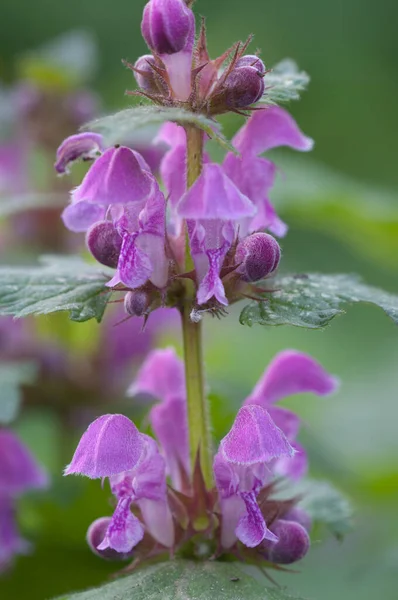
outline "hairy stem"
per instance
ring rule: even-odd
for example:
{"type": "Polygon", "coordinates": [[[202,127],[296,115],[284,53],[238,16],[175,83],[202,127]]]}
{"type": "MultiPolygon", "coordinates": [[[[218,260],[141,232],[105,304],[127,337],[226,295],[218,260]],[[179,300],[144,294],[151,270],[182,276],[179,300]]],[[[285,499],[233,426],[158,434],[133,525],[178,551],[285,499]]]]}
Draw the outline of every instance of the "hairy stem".
{"type": "MultiPolygon", "coordinates": [[[[192,281],[186,279],[184,305],[182,311],[182,319],[187,398],[189,433],[189,440],[191,463],[193,469],[198,450],[200,449],[201,466],[205,482],[208,487],[212,487],[212,458],[207,401],[205,394],[204,375],[202,349],[202,322],[193,322],[190,317],[192,308],[195,298],[195,291],[192,281]]],[[[190,124],[186,127],[187,141],[187,183],[188,187],[192,186],[201,173],[203,160],[203,132],[190,124]]],[[[186,246],[186,256],[185,265],[186,271],[191,271],[194,267],[189,247],[189,241],[187,235],[186,246]]]]}

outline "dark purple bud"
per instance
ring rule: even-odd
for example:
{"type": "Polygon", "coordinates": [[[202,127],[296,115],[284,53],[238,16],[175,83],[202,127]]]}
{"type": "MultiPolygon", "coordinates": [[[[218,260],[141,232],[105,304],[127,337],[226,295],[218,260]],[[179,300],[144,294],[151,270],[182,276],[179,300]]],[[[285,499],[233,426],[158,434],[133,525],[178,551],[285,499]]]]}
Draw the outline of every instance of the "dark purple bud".
{"type": "Polygon", "coordinates": [[[194,26],[195,20],[192,10],[188,8],[184,0],[150,0],[144,9],[141,27],[142,34],[149,48],[156,54],[174,54],[183,50],[186,46],[191,44],[194,33],[194,26]]]}
{"type": "Polygon", "coordinates": [[[97,261],[104,265],[114,268],[117,267],[122,244],[122,238],[111,221],[100,221],[91,226],[86,235],[86,244],[88,249],[97,261]]]}
{"type": "Polygon", "coordinates": [[[132,316],[140,317],[144,315],[149,307],[150,303],[150,298],[148,294],[144,292],[140,291],[134,291],[127,293],[124,299],[124,305],[126,313],[132,316]]]}
{"type": "Polygon", "coordinates": [[[139,87],[144,90],[150,92],[158,92],[158,88],[156,84],[154,71],[149,64],[155,64],[155,58],[151,55],[144,55],[137,60],[134,67],[140,72],[134,71],[134,75],[136,80],[139,87]]]}
{"type": "Polygon", "coordinates": [[[155,65],[157,60],[151,55],[144,55],[137,60],[134,66],[134,75],[138,85],[144,91],[151,93],[159,93],[168,94],[168,87],[166,82],[163,77],[150,66],[151,64],[155,65]]]}
{"type": "Polygon", "coordinates": [[[266,72],[266,68],[263,62],[260,58],[255,55],[246,55],[237,60],[235,67],[236,68],[249,66],[253,67],[263,76],[266,72]]]}
{"type": "Polygon", "coordinates": [[[102,558],[108,560],[125,560],[129,559],[133,556],[134,552],[126,553],[120,553],[110,548],[103,550],[98,550],[98,546],[103,542],[109,525],[112,519],[108,517],[103,517],[94,521],[90,526],[87,532],[86,539],[89,546],[93,553],[102,558]]]}
{"type": "Polygon", "coordinates": [[[226,103],[229,108],[244,108],[249,106],[259,100],[264,92],[265,86],[263,77],[256,67],[245,66],[236,68],[235,67],[225,81],[226,95],[226,103]]]}
{"type": "Polygon", "coordinates": [[[269,528],[279,538],[277,542],[272,542],[265,540],[257,547],[264,559],[274,563],[287,565],[301,560],[308,552],[310,545],[309,535],[303,526],[291,521],[279,520],[269,528]]]}
{"type": "Polygon", "coordinates": [[[257,282],[274,272],[278,266],[281,255],[281,251],[278,243],[271,235],[264,233],[255,233],[247,237],[238,244],[235,257],[235,263],[241,263],[237,270],[243,280],[249,282],[257,282]]]}
{"type": "Polygon", "coordinates": [[[307,530],[307,532],[310,532],[312,525],[312,520],[309,514],[303,509],[298,507],[294,507],[287,512],[283,517],[283,520],[295,522],[299,524],[307,530]]]}

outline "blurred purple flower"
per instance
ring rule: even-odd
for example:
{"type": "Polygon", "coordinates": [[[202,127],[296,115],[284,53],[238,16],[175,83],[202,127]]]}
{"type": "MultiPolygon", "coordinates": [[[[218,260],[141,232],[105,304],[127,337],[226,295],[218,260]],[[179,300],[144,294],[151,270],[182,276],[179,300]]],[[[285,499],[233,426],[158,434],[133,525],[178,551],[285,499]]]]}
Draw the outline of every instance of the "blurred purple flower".
{"type": "Polygon", "coordinates": [[[49,481],[46,473],[38,464],[30,452],[14,433],[5,429],[0,429],[0,572],[9,567],[15,555],[26,553],[29,548],[29,544],[21,538],[18,532],[16,521],[16,498],[33,489],[42,489],[48,486],[49,481]]]}

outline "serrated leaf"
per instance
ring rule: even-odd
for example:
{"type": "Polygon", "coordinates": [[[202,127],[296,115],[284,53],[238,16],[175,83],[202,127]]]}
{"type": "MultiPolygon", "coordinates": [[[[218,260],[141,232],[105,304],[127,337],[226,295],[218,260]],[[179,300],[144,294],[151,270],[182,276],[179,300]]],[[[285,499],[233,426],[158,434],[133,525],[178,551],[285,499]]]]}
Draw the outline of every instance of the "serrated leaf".
{"type": "Polygon", "coordinates": [[[305,71],[300,71],[296,63],[290,59],[285,59],[276,65],[271,72],[266,75],[264,79],[265,85],[265,92],[262,98],[255,105],[268,104],[277,104],[300,99],[300,92],[305,91],[309,83],[310,79],[309,75],[305,71]]]}
{"type": "Polygon", "coordinates": [[[16,418],[19,410],[21,399],[21,392],[20,387],[22,384],[31,382],[35,376],[36,372],[35,364],[22,362],[9,364],[3,363],[0,366],[0,424],[9,424],[16,418]]]}
{"type": "Polygon", "coordinates": [[[380,307],[398,325],[398,297],[394,295],[362,283],[359,277],[352,275],[332,275],[310,274],[308,275],[297,275],[281,277],[272,282],[266,284],[267,288],[272,288],[277,291],[263,294],[264,301],[252,302],[242,310],[240,317],[241,324],[250,326],[254,324],[269,325],[291,325],[315,329],[324,327],[336,316],[344,313],[344,305],[360,302],[370,303],[380,307]]]}
{"type": "Polygon", "coordinates": [[[187,111],[179,108],[170,108],[151,106],[138,106],[133,108],[123,110],[112,115],[107,116],[91,121],[83,127],[84,130],[97,132],[103,135],[105,140],[106,144],[111,145],[117,143],[123,143],[138,129],[146,126],[155,125],[160,125],[168,121],[172,121],[182,125],[187,124],[192,124],[206,132],[210,137],[220,143],[225,149],[237,153],[232,145],[218,129],[219,125],[204,115],[187,111]]]}
{"type": "Polygon", "coordinates": [[[281,588],[276,587],[272,588],[265,587],[262,582],[242,571],[239,563],[224,563],[215,561],[199,562],[184,560],[173,560],[142,569],[128,576],[103,586],[80,593],[63,596],[58,600],[136,600],[174,600],[178,598],[188,600],[299,600],[298,596],[292,596],[281,588]]]}
{"type": "Polygon", "coordinates": [[[336,537],[340,539],[351,530],[353,510],[350,502],[341,492],[328,482],[324,481],[306,480],[295,486],[294,492],[302,496],[300,506],[312,517],[313,521],[325,525],[336,537]]]}
{"type": "Polygon", "coordinates": [[[45,208],[62,208],[67,202],[66,194],[46,193],[28,193],[17,195],[0,197],[0,218],[8,217],[8,216],[29,210],[45,208]]]}
{"type": "Polygon", "coordinates": [[[41,258],[41,264],[31,267],[0,267],[0,315],[11,315],[19,318],[35,314],[45,314],[61,311],[68,311],[72,320],[82,322],[94,318],[100,323],[103,316],[110,293],[105,285],[109,277],[106,268],[102,269],[88,264],[78,257],[58,256],[50,256],[41,258]]]}

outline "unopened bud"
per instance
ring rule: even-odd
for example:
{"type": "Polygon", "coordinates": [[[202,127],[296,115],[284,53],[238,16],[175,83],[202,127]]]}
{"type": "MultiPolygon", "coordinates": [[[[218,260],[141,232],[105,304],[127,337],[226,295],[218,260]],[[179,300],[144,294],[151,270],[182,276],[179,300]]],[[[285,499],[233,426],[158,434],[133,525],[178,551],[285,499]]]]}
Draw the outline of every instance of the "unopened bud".
{"type": "Polygon", "coordinates": [[[283,517],[283,520],[292,521],[298,523],[308,531],[306,532],[310,532],[312,525],[312,520],[309,514],[303,509],[298,507],[294,507],[287,512],[283,517]]]}
{"type": "Polygon", "coordinates": [[[137,60],[134,66],[136,70],[134,70],[134,75],[138,85],[143,90],[152,93],[167,92],[167,85],[163,78],[155,72],[150,65],[155,65],[156,63],[155,58],[151,55],[144,55],[137,60]]]}
{"type": "Polygon", "coordinates": [[[279,538],[277,542],[272,542],[265,540],[259,545],[258,550],[265,560],[279,564],[291,564],[300,560],[307,554],[310,546],[310,540],[306,529],[301,525],[291,521],[279,520],[269,528],[279,538]]]}
{"type": "Polygon", "coordinates": [[[274,272],[278,266],[281,254],[280,248],[278,243],[271,235],[264,233],[255,233],[247,237],[238,244],[235,257],[235,263],[241,263],[237,270],[243,280],[249,282],[257,282],[274,272]]]}
{"type": "Polygon", "coordinates": [[[87,532],[86,539],[89,546],[93,553],[102,558],[108,560],[125,560],[129,559],[133,556],[134,552],[126,553],[120,553],[110,548],[103,550],[98,550],[98,546],[103,542],[111,520],[109,517],[103,517],[94,521],[90,526],[87,532]]]}
{"type": "Polygon", "coordinates": [[[266,68],[263,62],[260,58],[255,55],[246,55],[237,60],[234,68],[245,67],[249,66],[253,67],[263,76],[266,72],[266,68]]]}
{"type": "Polygon", "coordinates": [[[192,11],[183,0],[150,0],[144,8],[143,17],[141,25],[142,34],[149,48],[156,54],[174,54],[184,49],[187,44],[191,43],[191,39],[194,34],[194,16],[192,11]]]}
{"type": "Polygon", "coordinates": [[[122,238],[111,221],[100,221],[91,226],[86,235],[86,244],[90,252],[98,262],[109,267],[115,268],[117,267],[122,244],[122,238]]]}
{"type": "Polygon", "coordinates": [[[225,82],[226,94],[226,103],[229,108],[246,108],[260,99],[264,92],[265,86],[263,76],[257,68],[252,66],[241,66],[233,69],[231,73],[227,78],[225,82]]]}
{"type": "Polygon", "coordinates": [[[124,300],[124,305],[126,313],[132,316],[140,317],[144,315],[149,307],[150,303],[150,299],[149,295],[145,292],[141,291],[133,291],[126,294],[124,300]]]}

